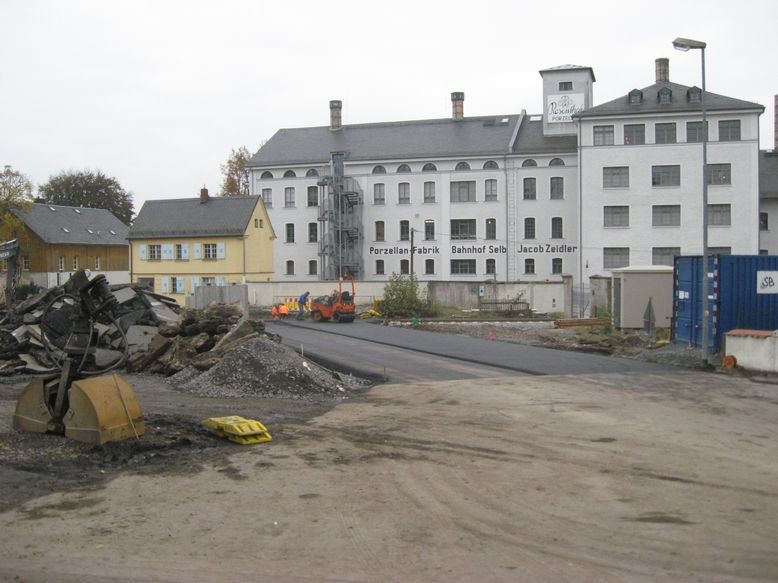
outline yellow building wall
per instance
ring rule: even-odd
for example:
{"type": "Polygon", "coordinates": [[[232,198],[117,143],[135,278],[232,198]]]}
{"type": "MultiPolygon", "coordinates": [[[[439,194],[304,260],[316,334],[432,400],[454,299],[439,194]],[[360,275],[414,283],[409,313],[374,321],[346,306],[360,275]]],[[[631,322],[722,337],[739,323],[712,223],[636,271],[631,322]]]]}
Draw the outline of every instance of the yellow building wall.
{"type": "Polygon", "coordinates": [[[242,284],[246,281],[270,281],[274,278],[273,261],[273,243],[275,235],[265,208],[261,201],[255,208],[244,235],[235,237],[160,238],[132,240],[130,247],[131,267],[130,279],[134,282],[153,278],[155,292],[170,296],[183,305],[186,295],[193,294],[195,285],[204,285],[203,278],[211,278],[214,285],[242,284]],[[149,259],[149,249],[150,245],[172,246],[172,256],[168,252],[163,259],[149,259]],[[205,244],[224,245],[224,258],[205,259],[205,244]],[[176,259],[178,245],[187,246],[188,258],[176,259]],[[200,257],[196,258],[195,245],[200,245],[200,257]],[[183,278],[183,291],[180,283],[171,279],[183,278]]]}

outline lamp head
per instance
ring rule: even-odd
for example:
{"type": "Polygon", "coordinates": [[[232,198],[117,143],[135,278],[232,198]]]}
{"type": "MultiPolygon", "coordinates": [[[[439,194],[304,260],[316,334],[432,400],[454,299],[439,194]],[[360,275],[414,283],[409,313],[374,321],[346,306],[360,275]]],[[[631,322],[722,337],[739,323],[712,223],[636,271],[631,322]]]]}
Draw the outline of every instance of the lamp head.
{"type": "Polygon", "coordinates": [[[673,41],[673,47],[677,50],[683,51],[685,52],[691,49],[702,49],[706,48],[706,42],[700,41],[679,37],[673,41]]]}

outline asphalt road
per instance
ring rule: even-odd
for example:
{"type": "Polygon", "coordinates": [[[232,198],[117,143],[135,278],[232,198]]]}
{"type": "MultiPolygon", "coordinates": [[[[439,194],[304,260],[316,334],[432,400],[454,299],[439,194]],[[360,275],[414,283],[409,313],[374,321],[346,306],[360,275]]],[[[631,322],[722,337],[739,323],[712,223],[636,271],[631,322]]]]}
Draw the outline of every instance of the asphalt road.
{"type": "Polygon", "coordinates": [[[446,380],[520,374],[528,375],[651,372],[667,371],[670,367],[633,360],[559,350],[416,330],[406,327],[388,326],[357,320],[350,324],[318,323],[306,319],[266,322],[267,331],[281,336],[284,343],[333,368],[347,368],[365,376],[383,377],[392,382],[418,382],[428,380],[446,380]]]}

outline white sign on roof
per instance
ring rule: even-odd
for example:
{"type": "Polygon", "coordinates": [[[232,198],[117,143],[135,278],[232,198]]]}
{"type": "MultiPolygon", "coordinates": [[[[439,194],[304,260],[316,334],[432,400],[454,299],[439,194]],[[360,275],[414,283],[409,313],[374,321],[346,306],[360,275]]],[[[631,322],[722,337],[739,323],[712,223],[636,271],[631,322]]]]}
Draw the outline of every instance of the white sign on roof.
{"type": "Polygon", "coordinates": [[[573,93],[569,94],[548,95],[547,102],[548,123],[571,123],[574,114],[583,110],[585,106],[585,97],[583,93],[573,93]]]}

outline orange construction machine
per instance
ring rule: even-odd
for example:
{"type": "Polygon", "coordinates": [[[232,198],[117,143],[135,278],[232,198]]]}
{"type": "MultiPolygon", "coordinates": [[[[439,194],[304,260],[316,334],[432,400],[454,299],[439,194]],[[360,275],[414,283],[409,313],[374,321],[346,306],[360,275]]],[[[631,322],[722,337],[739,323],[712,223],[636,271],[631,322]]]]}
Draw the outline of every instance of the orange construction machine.
{"type": "Polygon", "coordinates": [[[351,286],[351,291],[343,291],[343,278],[338,281],[338,289],[333,291],[330,295],[315,297],[311,303],[311,314],[314,321],[326,321],[331,319],[336,322],[348,323],[353,321],[356,315],[354,302],[355,292],[355,283],[353,279],[349,279],[351,286]]]}

